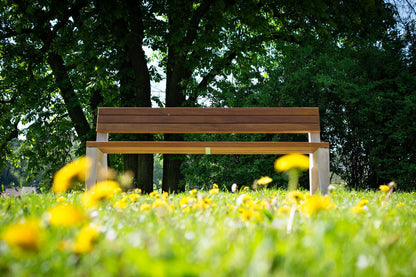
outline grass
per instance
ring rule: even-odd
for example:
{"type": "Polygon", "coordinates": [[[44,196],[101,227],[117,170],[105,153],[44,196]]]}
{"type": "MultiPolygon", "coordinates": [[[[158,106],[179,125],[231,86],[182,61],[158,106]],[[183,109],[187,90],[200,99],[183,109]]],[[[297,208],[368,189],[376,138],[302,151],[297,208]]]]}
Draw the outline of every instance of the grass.
{"type": "Polygon", "coordinates": [[[116,194],[95,206],[85,207],[82,192],[65,193],[58,195],[53,193],[24,195],[20,197],[0,198],[0,232],[3,238],[0,242],[0,276],[331,276],[413,276],[416,271],[416,213],[415,194],[393,192],[384,203],[385,195],[382,191],[370,192],[347,191],[342,189],[332,191],[329,197],[305,198],[306,193],[288,194],[282,190],[267,189],[256,191],[241,191],[236,193],[211,191],[165,195],[157,193],[139,196],[133,192],[116,194]],[[14,229],[19,222],[35,219],[39,236],[25,243],[19,242],[19,229],[14,229]],[[76,218],[75,214],[55,213],[52,208],[63,204],[72,205],[85,217],[68,223],[66,218],[76,218]],[[5,237],[6,230],[12,230],[12,239],[5,237]],[[54,215],[61,219],[61,223],[53,223],[54,215]],[[86,231],[86,226],[93,230],[86,231]]]}

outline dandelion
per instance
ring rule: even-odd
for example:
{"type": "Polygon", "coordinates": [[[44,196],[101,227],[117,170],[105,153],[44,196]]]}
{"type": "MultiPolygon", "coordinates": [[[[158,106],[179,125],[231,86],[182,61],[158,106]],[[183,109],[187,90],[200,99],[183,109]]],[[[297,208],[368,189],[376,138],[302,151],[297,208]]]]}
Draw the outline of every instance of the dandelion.
{"type": "Polygon", "coordinates": [[[380,185],[379,188],[382,192],[387,193],[390,189],[391,188],[387,185],[380,185]]]}
{"type": "Polygon", "coordinates": [[[287,195],[288,199],[293,200],[296,202],[296,205],[300,205],[301,201],[304,201],[305,199],[305,195],[301,192],[297,190],[296,191],[292,191],[287,195]]]}
{"type": "Polygon", "coordinates": [[[284,217],[288,216],[290,213],[291,209],[290,207],[285,205],[286,206],[283,206],[279,207],[278,211],[277,211],[279,215],[279,216],[284,217]]]}
{"type": "Polygon", "coordinates": [[[354,206],[352,209],[351,207],[351,212],[356,214],[359,213],[366,213],[364,212],[368,209],[367,208],[366,206],[361,206],[358,205],[354,206]]]}
{"type": "Polygon", "coordinates": [[[155,198],[159,198],[160,197],[160,193],[158,191],[154,191],[150,193],[149,192],[149,196],[155,198]]]}
{"type": "Polygon", "coordinates": [[[121,190],[118,183],[114,181],[108,180],[110,181],[103,181],[98,183],[89,190],[82,195],[82,202],[85,208],[91,208],[96,206],[100,204],[103,200],[110,199],[116,194],[121,192],[121,190]]]}
{"type": "Polygon", "coordinates": [[[213,186],[213,188],[209,190],[209,194],[217,194],[219,191],[218,185],[214,183],[213,186]]]}
{"type": "Polygon", "coordinates": [[[129,193],[128,199],[129,197],[130,201],[135,202],[140,198],[140,194],[134,193],[130,194],[129,193]]]}
{"type": "Polygon", "coordinates": [[[99,235],[99,232],[95,226],[91,225],[85,225],[81,230],[76,239],[75,244],[73,248],[74,253],[79,254],[85,254],[91,252],[93,248],[94,244],[97,239],[99,235]]]}
{"type": "Polygon", "coordinates": [[[113,207],[117,209],[125,209],[127,206],[128,205],[126,201],[126,198],[123,197],[123,198],[119,200],[114,203],[113,207]]]}
{"type": "Polygon", "coordinates": [[[269,176],[264,176],[257,180],[257,183],[260,185],[266,185],[273,181],[272,178],[268,177],[269,176]]]}
{"type": "Polygon", "coordinates": [[[5,241],[10,247],[20,250],[31,252],[36,252],[40,250],[41,245],[43,237],[43,229],[40,224],[39,220],[35,219],[26,219],[22,222],[10,225],[2,232],[0,236],[1,240],[5,241]]]}
{"type": "Polygon", "coordinates": [[[306,197],[306,199],[300,207],[300,211],[307,215],[309,217],[316,214],[324,210],[328,210],[336,205],[329,199],[328,195],[324,196],[318,195],[313,195],[311,196],[306,197]]]}
{"type": "Polygon", "coordinates": [[[276,171],[280,172],[287,171],[291,169],[296,168],[302,170],[308,170],[309,168],[309,159],[307,156],[300,154],[294,153],[296,154],[291,154],[283,156],[276,160],[274,166],[276,171]]]}
{"type": "Polygon", "coordinates": [[[264,188],[268,186],[267,185],[273,180],[270,177],[266,176],[265,177],[261,177],[260,179],[254,181],[252,187],[255,191],[256,190],[260,188],[264,188]]]}
{"type": "Polygon", "coordinates": [[[52,189],[55,193],[61,193],[66,191],[72,188],[77,181],[81,181],[81,182],[85,181],[87,171],[91,167],[92,163],[90,159],[86,157],[82,157],[78,159],[71,162],[60,169],[54,176],[53,182],[52,189]]]}
{"type": "Polygon", "coordinates": [[[85,215],[74,206],[69,204],[61,204],[55,207],[54,207],[47,212],[47,216],[49,219],[49,224],[53,226],[60,226],[69,227],[74,226],[84,221],[85,219],[85,215]]]}
{"type": "Polygon", "coordinates": [[[153,209],[165,207],[167,204],[164,200],[158,199],[157,199],[152,203],[152,207],[153,209]]]}
{"type": "Polygon", "coordinates": [[[288,188],[290,191],[296,189],[298,185],[299,177],[302,171],[309,170],[309,158],[305,155],[294,153],[296,154],[291,154],[283,156],[276,160],[274,164],[274,167],[277,172],[286,172],[289,178],[288,188]]]}
{"type": "Polygon", "coordinates": [[[66,198],[62,196],[61,196],[57,198],[57,202],[60,203],[62,203],[66,201],[66,198]]]}
{"type": "Polygon", "coordinates": [[[192,196],[196,196],[198,192],[198,190],[196,189],[192,189],[190,192],[190,193],[192,196]]]}
{"type": "Polygon", "coordinates": [[[148,211],[152,208],[151,207],[149,204],[145,203],[140,206],[140,210],[141,212],[148,211]]]}
{"type": "Polygon", "coordinates": [[[241,214],[240,215],[240,219],[244,222],[251,221],[249,220],[256,219],[261,222],[263,219],[260,213],[253,209],[247,208],[243,208],[245,209],[240,209],[241,214]]]}

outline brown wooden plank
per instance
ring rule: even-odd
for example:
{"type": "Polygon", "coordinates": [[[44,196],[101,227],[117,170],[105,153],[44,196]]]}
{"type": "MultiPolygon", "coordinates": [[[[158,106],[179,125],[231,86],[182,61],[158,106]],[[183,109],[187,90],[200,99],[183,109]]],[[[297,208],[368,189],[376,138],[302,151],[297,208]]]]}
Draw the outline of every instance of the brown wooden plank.
{"type": "Polygon", "coordinates": [[[163,124],[170,123],[193,124],[247,124],[292,123],[319,123],[319,116],[292,116],[288,115],[270,116],[259,115],[253,116],[238,116],[234,115],[230,116],[226,115],[208,115],[176,116],[178,115],[170,116],[157,116],[153,115],[149,116],[125,115],[102,115],[99,120],[99,124],[108,123],[144,123],[163,124]]]}
{"type": "Polygon", "coordinates": [[[319,109],[316,107],[246,107],[224,108],[211,108],[189,107],[173,107],[161,108],[139,107],[100,107],[98,110],[98,118],[101,115],[146,115],[144,116],[153,115],[190,115],[188,116],[197,115],[245,115],[249,116],[262,115],[312,115],[319,115],[319,109]]]}
{"type": "Polygon", "coordinates": [[[130,123],[132,124],[125,123],[121,124],[113,123],[108,124],[97,124],[97,132],[120,133],[299,133],[320,132],[320,125],[312,123],[301,123],[297,124],[293,123],[271,124],[138,124],[130,123]]]}
{"type": "Polygon", "coordinates": [[[101,142],[87,141],[87,147],[98,147],[102,152],[111,154],[114,153],[124,153],[149,154],[153,153],[176,154],[206,154],[209,147],[209,154],[277,154],[300,153],[305,154],[312,153],[319,148],[329,148],[329,143],[322,142],[320,143],[296,142],[219,142],[171,141],[117,141],[101,142]]]}

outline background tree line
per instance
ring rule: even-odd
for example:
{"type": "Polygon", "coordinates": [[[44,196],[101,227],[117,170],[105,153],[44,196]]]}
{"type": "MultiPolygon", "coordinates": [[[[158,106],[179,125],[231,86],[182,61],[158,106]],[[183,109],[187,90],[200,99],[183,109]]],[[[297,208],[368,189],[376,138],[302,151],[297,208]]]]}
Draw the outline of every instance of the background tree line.
{"type": "MultiPolygon", "coordinates": [[[[416,187],[415,124],[416,91],[415,56],[415,9],[408,1],[305,1],[241,0],[163,1],[73,0],[69,1],[1,0],[0,15],[2,19],[0,33],[0,162],[3,167],[8,162],[18,166],[26,159],[27,182],[42,175],[42,185],[48,187],[54,172],[73,157],[84,154],[86,140],[94,140],[96,112],[99,106],[151,106],[153,102],[160,106],[318,106],[321,111],[323,139],[331,143],[331,170],[346,180],[349,186],[359,188],[374,187],[394,179],[404,188],[412,189],[416,187]],[[151,82],[165,81],[165,99],[152,96],[151,82]],[[13,151],[11,142],[17,140],[20,134],[25,137],[17,151],[13,151]]],[[[262,175],[273,175],[272,156],[183,156],[163,155],[163,191],[183,190],[185,182],[195,187],[215,182],[229,186],[233,183],[248,184],[262,175]]],[[[153,155],[124,155],[111,157],[110,164],[117,169],[134,171],[137,185],[147,192],[153,190],[153,155]]],[[[167,140],[190,139],[179,135],[144,136],[123,136],[122,139],[167,140]]],[[[278,140],[283,137],[267,135],[242,137],[248,140],[278,140]]],[[[222,140],[236,139],[231,135],[215,137],[222,140]]]]}

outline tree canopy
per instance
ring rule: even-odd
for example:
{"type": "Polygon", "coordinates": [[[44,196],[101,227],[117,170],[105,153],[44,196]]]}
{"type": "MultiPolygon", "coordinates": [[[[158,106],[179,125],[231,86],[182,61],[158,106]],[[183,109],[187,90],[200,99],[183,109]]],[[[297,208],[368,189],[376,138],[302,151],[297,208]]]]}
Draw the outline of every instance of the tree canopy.
{"type": "MultiPolygon", "coordinates": [[[[150,106],[155,103],[161,106],[320,106],[324,139],[331,143],[331,169],[354,187],[375,186],[394,178],[407,185],[414,187],[416,159],[413,139],[416,129],[414,123],[415,91],[415,20],[398,16],[399,3],[367,0],[347,1],[249,1],[239,0],[163,1],[75,0],[69,1],[1,0],[0,16],[2,20],[0,34],[0,104],[2,112],[0,116],[0,159],[4,166],[6,159],[17,164],[24,158],[28,160],[29,180],[42,173],[44,185],[50,184],[52,173],[69,160],[85,152],[85,140],[94,140],[96,111],[98,106],[150,106]],[[165,98],[159,98],[152,93],[151,83],[165,81],[165,98]],[[11,150],[11,143],[21,135],[25,136],[17,158],[11,150]]],[[[214,157],[179,157],[164,155],[163,190],[180,190],[180,180],[190,180],[205,167],[215,173],[195,181],[198,185],[218,179],[224,183],[245,182],[260,176],[239,177],[219,166],[214,157]]],[[[153,190],[153,157],[149,155],[127,155],[121,160],[111,159],[112,166],[135,171],[137,186],[148,192],[153,190]]],[[[273,158],[237,157],[220,157],[222,163],[227,162],[244,172],[273,174],[263,166],[273,158]],[[244,168],[254,165],[247,160],[257,160],[258,170],[244,168]]],[[[182,136],[127,136],[122,139],[187,139],[182,136]]],[[[267,135],[249,139],[279,139],[267,135]]]]}

